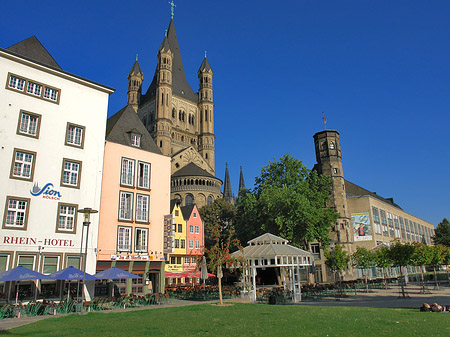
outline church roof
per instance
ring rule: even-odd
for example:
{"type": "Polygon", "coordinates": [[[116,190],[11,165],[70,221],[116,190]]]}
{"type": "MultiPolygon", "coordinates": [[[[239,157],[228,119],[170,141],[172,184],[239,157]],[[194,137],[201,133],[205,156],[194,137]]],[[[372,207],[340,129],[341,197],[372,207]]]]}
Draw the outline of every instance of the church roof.
{"type": "Polygon", "coordinates": [[[50,54],[35,36],[32,36],[22,41],[5,49],[14,53],[31,60],[35,61],[44,65],[58,70],[62,70],[62,69],[50,54]]]}
{"type": "Polygon", "coordinates": [[[371,192],[357,185],[346,180],[345,181],[345,186],[347,197],[358,196],[369,196],[389,204],[397,208],[402,209],[398,204],[394,203],[394,202],[393,198],[384,198],[378,195],[374,192],[371,192]]]}
{"type": "Polygon", "coordinates": [[[141,136],[140,144],[140,148],[146,151],[158,154],[162,154],[161,152],[148,132],[131,105],[127,105],[107,120],[106,135],[106,140],[128,146],[131,146],[131,133],[138,134],[141,136]]]}
{"type": "Polygon", "coordinates": [[[209,177],[214,178],[220,180],[205,170],[193,163],[190,163],[172,174],[172,177],[194,176],[198,176],[209,177]]]}
{"type": "Polygon", "coordinates": [[[212,71],[212,69],[206,57],[205,57],[200,67],[198,72],[202,72],[206,71],[207,72],[212,71]]]}
{"type": "MultiPolygon", "coordinates": [[[[173,55],[172,64],[172,91],[173,95],[184,98],[196,103],[198,102],[198,95],[192,89],[186,79],[179,46],[175,29],[173,19],[171,19],[167,33],[160,48],[170,48],[173,55]]],[[[157,85],[156,70],[151,84],[145,95],[141,101],[144,102],[155,96],[155,94],[157,85]]]]}
{"type": "Polygon", "coordinates": [[[143,74],[139,64],[137,60],[136,60],[133,66],[130,71],[128,76],[137,75],[141,75],[143,74]]]}

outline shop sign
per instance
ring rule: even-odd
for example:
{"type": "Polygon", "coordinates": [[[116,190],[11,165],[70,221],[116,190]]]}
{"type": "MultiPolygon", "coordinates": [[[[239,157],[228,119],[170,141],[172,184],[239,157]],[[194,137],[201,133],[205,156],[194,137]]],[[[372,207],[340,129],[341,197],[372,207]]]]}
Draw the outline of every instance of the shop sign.
{"type": "Polygon", "coordinates": [[[52,183],[48,183],[42,188],[40,188],[37,182],[35,182],[31,191],[30,192],[31,195],[37,197],[42,195],[42,198],[52,200],[59,200],[62,196],[60,192],[53,189],[53,185],[52,183]]]}
{"type": "Polygon", "coordinates": [[[124,255],[113,255],[115,254],[111,255],[111,261],[146,261],[153,260],[153,257],[151,256],[142,256],[124,255]]]}

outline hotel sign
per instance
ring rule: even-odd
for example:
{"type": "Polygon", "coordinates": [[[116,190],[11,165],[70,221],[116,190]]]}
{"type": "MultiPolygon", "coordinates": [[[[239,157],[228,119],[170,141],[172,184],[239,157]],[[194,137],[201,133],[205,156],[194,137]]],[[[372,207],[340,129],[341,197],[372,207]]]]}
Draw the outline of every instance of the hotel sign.
{"type": "Polygon", "coordinates": [[[0,243],[4,244],[17,245],[30,246],[34,246],[38,245],[54,247],[75,247],[73,240],[61,239],[54,239],[50,238],[42,239],[26,237],[14,236],[4,236],[0,243]]]}

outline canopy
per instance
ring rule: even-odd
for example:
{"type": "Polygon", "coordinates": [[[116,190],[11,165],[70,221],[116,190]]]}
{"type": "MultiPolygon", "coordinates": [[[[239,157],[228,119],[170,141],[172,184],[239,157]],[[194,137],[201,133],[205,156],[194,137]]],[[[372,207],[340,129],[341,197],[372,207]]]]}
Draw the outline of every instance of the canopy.
{"type": "Polygon", "coordinates": [[[143,277],[128,272],[123,270],[116,267],[112,267],[96,274],[93,276],[99,279],[136,279],[141,278],[143,277]]]}
{"type": "Polygon", "coordinates": [[[22,266],[17,267],[4,272],[0,273],[0,281],[24,281],[28,280],[47,279],[52,279],[46,275],[40,273],[29,269],[22,266]]]}
{"type": "Polygon", "coordinates": [[[76,268],[72,266],[71,266],[56,272],[49,275],[48,274],[49,278],[56,280],[82,280],[83,278],[87,280],[94,280],[98,279],[98,278],[87,273],[85,273],[76,268]]]}

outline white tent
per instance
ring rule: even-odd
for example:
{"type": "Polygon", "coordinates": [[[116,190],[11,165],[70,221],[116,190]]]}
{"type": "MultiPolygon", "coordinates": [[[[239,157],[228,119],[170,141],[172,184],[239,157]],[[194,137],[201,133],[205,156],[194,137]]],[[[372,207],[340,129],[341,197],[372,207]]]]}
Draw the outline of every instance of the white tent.
{"type": "Polygon", "coordinates": [[[286,284],[289,290],[293,291],[294,302],[301,301],[300,266],[311,266],[313,262],[313,258],[312,254],[304,250],[288,245],[288,240],[281,238],[269,233],[266,233],[248,242],[249,245],[242,250],[231,254],[235,257],[242,257],[247,261],[248,265],[251,269],[251,277],[252,281],[251,296],[252,302],[256,302],[256,268],[282,267],[289,271],[289,275],[286,284]]]}

